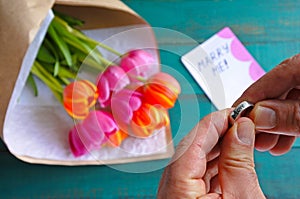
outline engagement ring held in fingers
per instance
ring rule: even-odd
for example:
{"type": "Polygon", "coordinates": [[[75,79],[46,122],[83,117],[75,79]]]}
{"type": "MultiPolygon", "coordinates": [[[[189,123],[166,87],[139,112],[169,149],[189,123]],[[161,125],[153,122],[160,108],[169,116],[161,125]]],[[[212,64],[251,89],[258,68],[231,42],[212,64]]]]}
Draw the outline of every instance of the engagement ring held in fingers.
{"type": "Polygon", "coordinates": [[[231,125],[233,125],[235,121],[241,117],[246,116],[249,112],[254,106],[255,105],[251,103],[246,101],[241,102],[238,106],[235,107],[235,108],[231,113],[229,117],[229,121],[231,125]]]}

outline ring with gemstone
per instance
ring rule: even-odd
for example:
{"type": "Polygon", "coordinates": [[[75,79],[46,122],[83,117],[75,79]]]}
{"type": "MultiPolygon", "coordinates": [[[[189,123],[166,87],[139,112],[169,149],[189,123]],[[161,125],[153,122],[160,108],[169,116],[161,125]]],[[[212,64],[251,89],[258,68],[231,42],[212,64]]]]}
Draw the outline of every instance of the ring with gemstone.
{"type": "Polygon", "coordinates": [[[235,108],[231,113],[229,117],[230,124],[232,124],[233,125],[236,120],[243,116],[246,116],[247,112],[248,114],[249,112],[254,106],[255,105],[251,103],[246,101],[241,102],[238,106],[235,107],[235,108]]]}

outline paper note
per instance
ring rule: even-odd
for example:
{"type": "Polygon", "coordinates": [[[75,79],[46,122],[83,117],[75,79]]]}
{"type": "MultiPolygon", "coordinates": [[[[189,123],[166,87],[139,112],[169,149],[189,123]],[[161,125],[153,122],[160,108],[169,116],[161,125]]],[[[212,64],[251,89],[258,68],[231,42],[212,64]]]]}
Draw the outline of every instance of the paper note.
{"type": "Polygon", "coordinates": [[[235,100],[242,94],[245,89],[262,76],[265,72],[257,62],[251,55],[231,30],[227,26],[225,28],[183,56],[181,59],[185,66],[218,110],[231,107],[235,100]]]}

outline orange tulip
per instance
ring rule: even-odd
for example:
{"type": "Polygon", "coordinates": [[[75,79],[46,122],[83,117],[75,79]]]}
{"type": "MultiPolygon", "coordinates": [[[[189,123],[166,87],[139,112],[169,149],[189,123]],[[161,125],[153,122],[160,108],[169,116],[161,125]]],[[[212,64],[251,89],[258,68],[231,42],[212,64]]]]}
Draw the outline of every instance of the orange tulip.
{"type": "Polygon", "coordinates": [[[153,134],[154,130],[156,130],[168,125],[169,125],[170,122],[169,117],[167,113],[167,110],[161,106],[155,106],[148,104],[142,104],[142,105],[138,110],[133,113],[133,117],[130,125],[132,130],[133,136],[142,137],[147,137],[153,134]]]}
{"type": "Polygon", "coordinates": [[[123,141],[124,140],[128,137],[128,134],[120,129],[117,132],[108,136],[108,140],[106,141],[105,145],[107,144],[109,146],[115,147],[120,146],[120,145],[123,141]]]}
{"type": "Polygon", "coordinates": [[[159,72],[154,75],[146,82],[144,90],[144,99],[150,104],[154,105],[158,104],[164,107],[165,108],[169,108],[173,107],[176,101],[181,90],[179,84],[175,78],[168,74],[167,73],[159,72]]]}
{"type": "Polygon", "coordinates": [[[84,119],[89,113],[90,108],[95,105],[96,101],[98,97],[97,87],[92,83],[90,81],[84,80],[81,80],[73,82],[65,87],[63,94],[63,102],[65,109],[69,115],[76,119],[84,119]]]}

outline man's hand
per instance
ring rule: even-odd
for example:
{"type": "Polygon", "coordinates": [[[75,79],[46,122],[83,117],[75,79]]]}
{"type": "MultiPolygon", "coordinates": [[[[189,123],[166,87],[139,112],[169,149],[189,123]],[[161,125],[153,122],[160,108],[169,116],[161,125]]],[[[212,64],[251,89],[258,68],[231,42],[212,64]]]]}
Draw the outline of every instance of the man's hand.
{"type": "Polygon", "coordinates": [[[228,109],[223,111],[215,112],[207,116],[196,125],[194,129],[181,141],[176,150],[176,152],[170,165],[166,167],[161,180],[158,192],[158,198],[162,199],[189,198],[197,198],[201,199],[216,198],[241,198],[245,199],[250,198],[254,198],[258,199],[265,198],[260,188],[254,168],[253,156],[255,132],[254,125],[250,119],[246,118],[240,118],[233,126],[229,128],[228,123],[228,115],[231,110],[228,109]]]}
{"type": "Polygon", "coordinates": [[[255,144],[256,149],[262,151],[270,151],[271,154],[276,155],[280,155],[289,151],[293,144],[296,137],[300,135],[300,87],[300,54],[299,54],[284,61],[277,66],[248,88],[239,99],[235,102],[233,106],[237,105],[241,102],[245,100],[256,104],[253,110],[250,114],[250,118],[254,121],[256,127],[257,133],[255,144]]]}

